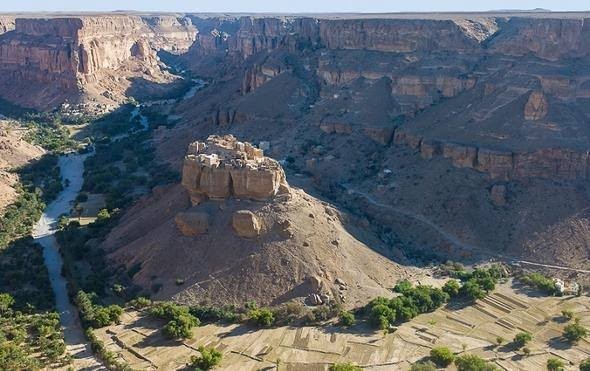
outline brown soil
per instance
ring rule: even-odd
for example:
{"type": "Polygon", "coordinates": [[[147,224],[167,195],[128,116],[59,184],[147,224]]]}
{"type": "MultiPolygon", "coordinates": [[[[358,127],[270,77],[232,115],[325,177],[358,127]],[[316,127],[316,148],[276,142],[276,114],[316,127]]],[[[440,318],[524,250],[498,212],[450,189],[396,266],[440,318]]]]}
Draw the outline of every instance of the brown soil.
{"type": "Polygon", "coordinates": [[[250,300],[263,304],[276,304],[296,298],[306,298],[310,293],[323,292],[338,298],[342,294],[347,305],[358,306],[379,295],[391,295],[389,289],[397,280],[418,274],[418,270],[394,263],[370,249],[365,243],[375,249],[381,247],[380,242],[352,227],[347,218],[328,204],[311,197],[301,190],[293,189],[292,196],[270,202],[257,202],[230,199],[223,202],[208,201],[191,209],[196,211],[206,212],[210,215],[208,233],[195,237],[182,236],[173,220],[177,213],[191,208],[188,197],[180,186],[173,186],[166,189],[157,190],[154,195],[137,204],[123,219],[120,224],[108,237],[104,245],[112,260],[130,267],[141,262],[141,270],[134,277],[134,282],[148,289],[154,284],[162,286],[155,296],[160,299],[171,298],[190,303],[202,302],[242,304],[250,300]],[[235,210],[249,210],[255,213],[264,225],[261,236],[254,239],[239,238],[232,229],[231,218],[235,210]],[[322,283],[322,289],[313,289],[310,277],[317,277],[322,283]],[[174,284],[177,278],[185,280],[181,286],[174,284]],[[345,285],[337,284],[335,280],[344,281],[345,285]]]}

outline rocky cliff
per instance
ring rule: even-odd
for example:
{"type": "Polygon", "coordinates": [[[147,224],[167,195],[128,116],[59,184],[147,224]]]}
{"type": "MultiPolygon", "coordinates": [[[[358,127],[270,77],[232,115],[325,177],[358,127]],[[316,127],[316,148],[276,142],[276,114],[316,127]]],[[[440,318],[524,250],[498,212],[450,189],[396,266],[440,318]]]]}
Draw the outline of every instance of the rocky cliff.
{"type": "Polygon", "coordinates": [[[191,197],[193,204],[197,204],[206,198],[223,199],[230,197],[263,200],[269,199],[279,194],[289,193],[289,188],[286,182],[284,171],[276,161],[263,156],[263,151],[247,143],[237,141],[232,135],[222,137],[214,136],[209,137],[206,142],[194,142],[189,147],[188,153],[184,160],[182,181],[183,185],[191,197]]]}
{"type": "Polygon", "coordinates": [[[125,79],[142,78],[160,83],[170,81],[170,77],[160,68],[156,53],[159,48],[177,52],[187,49],[197,35],[189,20],[181,18],[165,17],[150,18],[145,21],[141,17],[122,15],[104,16],[89,16],[65,18],[16,18],[14,31],[4,33],[0,38],[0,83],[5,87],[17,85],[20,89],[3,89],[3,97],[23,106],[40,109],[51,108],[67,100],[77,102],[84,98],[85,93],[94,101],[105,104],[116,104],[125,98],[125,91],[130,85],[125,79]]]}

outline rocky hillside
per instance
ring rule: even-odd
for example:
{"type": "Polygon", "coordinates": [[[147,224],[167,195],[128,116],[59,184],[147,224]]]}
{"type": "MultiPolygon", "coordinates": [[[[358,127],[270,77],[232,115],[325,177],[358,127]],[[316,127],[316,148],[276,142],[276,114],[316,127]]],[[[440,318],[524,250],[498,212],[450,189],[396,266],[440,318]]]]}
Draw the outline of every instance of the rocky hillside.
{"type": "Polygon", "coordinates": [[[288,187],[281,167],[277,162],[263,155],[261,150],[247,143],[243,143],[230,136],[209,138],[206,142],[194,142],[185,158],[182,184],[156,190],[153,195],[137,204],[110,234],[103,245],[112,261],[127,268],[140,267],[132,280],[146,290],[153,290],[156,298],[172,298],[189,303],[208,302],[216,304],[242,304],[250,300],[265,304],[278,304],[295,298],[313,304],[335,300],[357,307],[376,295],[390,295],[387,288],[401,278],[418,272],[411,268],[403,268],[374,252],[363,241],[378,249],[381,244],[351,224],[347,217],[328,204],[315,199],[299,189],[288,187]]]}
{"type": "Polygon", "coordinates": [[[41,157],[45,152],[42,148],[30,144],[22,139],[24,131],[17,129],[9,123],[0,121],[0,213],[8,205],[16,199],[17,195],[16,191],[14,187],[18,180],[17,175],[9,171],[13,168],[24,165],[34,159],[41,157]]]}
{"type": "MultiPolygon", "coordinates": [[[[379,235],[393,246],[403,246],[412,255],[418,249],[456,259],[485,256],[481,252],[499,253],[551,262],[567,248],[562,237],[542,238],[548,229],[562,234],[564,223],[590,207],[587,179],[590,175],[588,120],[590,68],[588,61],[588,14],[510,13],[481,14],[285,17],[237,17],[193,16],[193,23],[201,30],[192,48],[178,59],[198,74],[210,76],[212,83],[205,92],[177,108],[175,114],[185,117],[184,124],[160,136],[159,155],[175,164],[189,138],[231,132],[253,142],[268,141],[272,157],[290,160],[288,170],[309,175],[323,195],[375,221],[379,235]]],[[[567,264],[582,267],[580,259],[568,259],[567,264]]],[[[590,256],[587,248],[576,256],[590,256]]]]}

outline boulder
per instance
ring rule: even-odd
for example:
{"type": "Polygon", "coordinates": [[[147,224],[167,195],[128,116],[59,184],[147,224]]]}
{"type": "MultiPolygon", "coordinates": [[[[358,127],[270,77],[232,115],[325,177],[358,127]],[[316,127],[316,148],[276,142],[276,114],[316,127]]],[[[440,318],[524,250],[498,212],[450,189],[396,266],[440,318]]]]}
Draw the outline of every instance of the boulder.
{"type": "Polygon", "coordinates": [[[209,215],[204,212],[189,211],[191,212],[182,212],[176,215],[175,220],[177,227],[183,235],[191,237],[197,236],[202,234],[206,232],[208,228],[209,222],[209,215]]]}
{"type": "Polygon", "coordinates": [[[234,230],[238,236],[246,238],[254,238],[260,235],[261,228],[261,224],[255,214],[248,210],[239,210],[234,213],[232,219],[232,225],[234,230]]]}
{"type": "Polygon", "coordinates": [[[542,119],[548,114],[549,104],[543,92],[539,91],[533,91],[530,95],[524,109],[524,116],[525,120],[538,120],[542,119]]]}
{"type": "Polygon", "coordinates": [[[493,185],[490,191],[490,197],[492,201],[493,204],[497,206],[502,206],[506,205],[506,185],[497,184],[493,185]]]}

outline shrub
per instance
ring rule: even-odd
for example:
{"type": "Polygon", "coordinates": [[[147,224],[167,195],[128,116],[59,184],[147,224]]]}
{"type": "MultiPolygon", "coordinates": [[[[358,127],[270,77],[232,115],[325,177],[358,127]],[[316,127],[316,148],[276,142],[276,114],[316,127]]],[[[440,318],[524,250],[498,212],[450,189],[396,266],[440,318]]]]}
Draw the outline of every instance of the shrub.
{"type": "Polygon", "coordinates": [[[409,280],[405,279],[400,281],[394,286],[393,291],[402,294],[404,294],[410,291],[413,287],[412,283],[409,280]]]}
{"type": "Polygon", "coordinates": [[[533,335],[527,332],[520,332],[514,337],[513,344],[519,349],[523,347],[533,339],[533,335]]]}
{"type": "Polygon", "coordinates": [[[190,366],[197,370],[208,370],[214,367],[220,363],[222,359],[222,353],[213,348],[206,348],[201,345],[198,349],[200,356],[195,355],[191,357],[190,366]]]}
{"type": "Polygon", "coordinates": [[[437,369],[436,365],[431,361],[422,361],[424,362],[419,362],[415,363],[411,366],[410,371],[436,371],[437,369]]]}
{"type": "Polygon", "coordinates": [[[486,292],[475,279],[469,279],[463,286],[461,290],[463,294],[471,300],[475,301],[478,299],[482,299],[486,296],[486,292]]]}
{"type": "Polygon", "coordinates": [[[350,312],[346,311],[342,311],[340,314],[339,318],[340,320],[339,321],[340,325],[346,327],[353,326],[356,322],[354,314],[350,312]]]}
{"type": "Polygon", "coordinates": [[[460,356],[455,359],[455,364],[457,367],[458,371],[493,371],[497,370],[497,367],[478,356],[469,354],[464,355],[460,356]]]}
{"type": "Polygon", "coordinates": [[[200,325],[200,320],[191,314],[188,307],[171,302],[158,302],[150,307],[150,314],[155,317],[164,319],[168,321],[164,328],[164,332],[170,339],[190,338],[192,335],[192,328],[200,325]]]}
{"type": "Polygon", "coordinates": [[[129,302],[129,305],[135,309],[143,309],[148,307],[151,306],[152,302],[151,300],[145,297],[137,297],[129,302]]]}
{"type": "Polygon", "coordinates": [[[329,371],[361,371],[362,369],[358,366],[354,364],[348,362],[346,363],[337,363],[333,364],[329,367],[329,371]]]}
{"type": "Polygon", "coordinates": [[[8,312],[11,309],[15,302],[14,298],[10,295],[6,293],[2,293],[1,295],[0,293],[0,313],[4,313],[8,312]]]}
{"type": "Polygon", "coordinates": [[[590,358],[587,358],[580,363],[579,367],[580,371],[590,371],[590,358]]]}
{"type": "Polygon", "coordinates": [[[532,287],[544,292],[548,295],[556,295],[558,292],[555,282],[550,278],[536,272],[534,273],[527,274],[520,277],[520,281],[525,285],[532,287]]]}
{"type": "Polygon", "coordinates": [[[237,311],[237,309],[233,306],[229,305],[220,308],[203,306],[192,306],[189,310],[192,315],[196,317],[202,322],[207,322],[211,323],[221,321],[229,323],[234,323],[238,321],[241,315],[237,311]]]}
{"type": "Polygon", "coordinates": [[[80,312],[82,322],[86,327],[90,326],[97,328],[108,326],[119,321],[119,318],[123,311],[122,308],[116,305],[111,305],[107,307],[93,304],[91,297],[83,291],[79,291],[75,298],[75,302],[80,312]]]}
{"type": "Polygon", "coordinates": [[[99,221],[99,222],[108,220],[111,216],[108,210],[106,209],[101,209],[97,214],[97,221],[99,221]]]}
{"type": "Polygon", "coordinates": [[[579,341],[581,339],[587,336],[587,332],[586,328],[581,325],[580,325],[578,321],[575,322],[568,325],[564,328],[563,336],[570,342],[575,343],[579,341]]]}
{"type": "Polygon", "coordinates": [[[551,358],[547,360],[547,370],[552,371],[563,371],[565,366],[564,362],[556,358],[551,358]]]}
{"type": "Polygon", "coordinates": [[[274,314],[270,309],[266,308],[252,308],[248,313],[248,318],[256,324],[261,327],[270,327],[275,323],[275,319],[274,314]]]}
{"type": "Polygon", "coordinates": [[[450,365],[454,361],[455,357],[454,353],[447,347],[436,347],[430,350],[430,356],[431,359],[437,366],[442,367],[446,367],[450,365]]]}
{"type": "Polygon", "coordinates": [[[564,318],[569,321],[570,319],[571,321],[574,317],[575,316],[573,311],[571,310],[562,310],[562,313],[561,311],[563,318],[564,318]]]}
{"type": "Polygon", "coordinates": [[[442,290],[446,293],[451,297],[457,296],[459,294],[461,287],[460,283],[456,280],[452,279],[448,281],[443,285],[442,290]]]}

